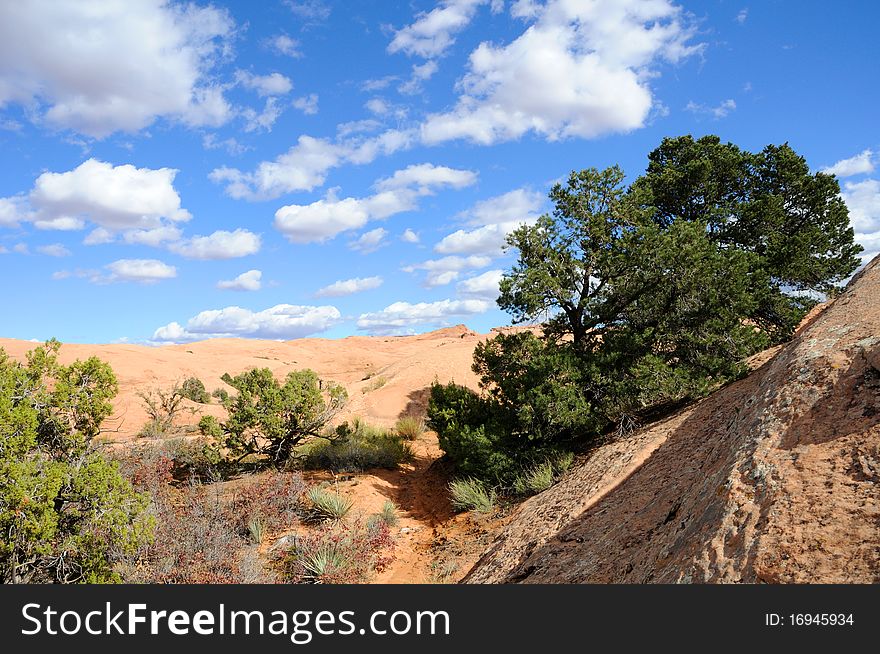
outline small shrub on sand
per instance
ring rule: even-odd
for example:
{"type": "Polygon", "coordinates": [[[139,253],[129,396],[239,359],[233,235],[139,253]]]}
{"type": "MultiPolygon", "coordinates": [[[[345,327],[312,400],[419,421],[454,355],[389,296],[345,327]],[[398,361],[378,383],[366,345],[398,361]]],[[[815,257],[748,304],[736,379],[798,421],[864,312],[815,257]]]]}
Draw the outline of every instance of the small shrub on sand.
{"type": "Polygon", "coordinates": [[[219,421],[216,417],[209,415],[205,415],[199,420],[198,427],[201,434],[218,440],[222,438],[223,434],[222,428],[219,421]]]}
{"type": "Polygon", "coordinates": [[[346,422],[336,428],[336,432],[326,440],[310,443],[302,450],[304,466],[309,469],[326,469],[335,472],[358,472],[373,468],[393,469],[401,463],[412,459],[413,455],[411,448],[397,433],[370,426],[356,419],[351,427],[346,422]]]}
{"type": "Polygon", "coordinates": [[[206,404],[210,403],[210,396],[207,392],[205,387],[202,381],[195,377],[190,377],[183,382],[180,388],[182,396],[194,402],[202,404],[206,404]]]}
{"type": "Polygon", "coordinates": [[[374,522],[382,522],[390,528],[395,526],[399,523],[398,508],[394,502],[390,500],[387,500],[380,511],[376,514],[370,517],[368,524],[374,522]]]}
{"type": "Polygon", "coordinates": [[[388,526],[382,521],[367,525],[357,520],[350,523],[334,523],[296,539],[293,547],[282,555],[279,562],[285,579],[294,583],[362,583],[368,581],[375,573],[380,572],[393,560],[393,543],[388,526]]]}
{"type": "Polygon", "coordinates": [[[306,497],[310,505],[307,510],[308,516],[313,522],[332,521],[341,521],[348,513],[352,509],[353,502],[350,498],[344,497],[335,492],[331,492],[319,487],[313,487],[306,493],[306,497]]]}
{"type": "Polygon", "coordinates": [[[362,388],[361,392],[364,394],[377,390],[385,385],[388,381],[386,377],[382,376],[374,377],[367,378],[371,381],[362,388]]]}
{"type": "Polygon", "coordinates": [[[449,485],[449,489],[453,506],[457,511],[474,511],[480,513],[490,513],[494,508],[497,493],[492,489],[487,489],[483,482],[475,478],[452,480],[449,485]]]}
{"type": "Polygon", "coordinates": [[[425,431],[425,425],[424,421],[418,418],[410,416],[406,416],[399,419],[395,425],[394,429],[396,433],[406,440],[415,440],[421,436],[425,431]]]}
{"type": "Polygon", "coordinates": [[[514,490],[517,494],[524,495],[536,494],[548,489],[553,485],[555,477],[553,465],[549,460],[537,465],[526,471],[515,479],[514,484],[514,490]]]}

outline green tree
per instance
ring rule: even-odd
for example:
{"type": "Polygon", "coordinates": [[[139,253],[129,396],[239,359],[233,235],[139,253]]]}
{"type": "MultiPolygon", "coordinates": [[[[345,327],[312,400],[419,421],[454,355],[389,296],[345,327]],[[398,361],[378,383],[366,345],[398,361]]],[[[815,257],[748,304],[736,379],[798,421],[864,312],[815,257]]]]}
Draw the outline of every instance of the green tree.
{"type": "Polygon", "coordinates": [[[297,445],[309,437],[321,436],[327,424],[343,407],[347,399],[347,392],[339,385],[320,380],[315,372],[308,370],[292,371],[281,384],[267,367],[248,371],[233,377],[225,374],[222,380],[239,392],[223,402],[230,416],[222,426],[225,436],[225,445],[231,453],[242,458],[249,454],[266,455],[273,463],[282,464],[289,459],[297,445]]]}
{"type": "Polygon", "coordinates": [[[113,567],[120,558],[132,554],[151,538],[153,522],[147,511],[148,498],[133,491],[129,483],[121,477],[115,464],[104,459],[92,443],[112,409],[111,400],[117,391],[116,378],[108,365],[94,357],[65,366],[58,363],[59,342],[52,340],[28,353],[26,366],[12,360],[0,348],[0,540],[0,580],[7,583],[74,582],[98,583],[120,581],[113,567]]]}

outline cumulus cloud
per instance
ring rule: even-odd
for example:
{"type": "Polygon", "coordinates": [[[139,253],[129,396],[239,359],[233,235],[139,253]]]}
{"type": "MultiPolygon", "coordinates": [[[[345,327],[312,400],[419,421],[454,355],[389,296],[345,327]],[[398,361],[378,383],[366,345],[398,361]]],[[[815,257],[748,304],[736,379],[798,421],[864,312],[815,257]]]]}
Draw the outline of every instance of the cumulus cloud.
{"type": "Polygon", "coordinates": [[[454,37],[470,23],[480,5],[486,4],[488,0],[443,0],[436,9],[418,14],[414,22],[396,31],[393,39],[387,48],[389,53],[403,52],[407,54],[428,58],[436,57],[445,53],[454,43],[454,37]]]}
{"type": "Polygon", "coordinates": [[[469,225],[477,227],[473,229],[459,229],[443,238],[434,248],[439,254],[479,254],[493,256],[500,256],[508,234],[524,224],[534,224],[545,199],[542,194],[524,188],[520,188],[501,195],[478,202],[462,215],[469,225]]]}
{"type": "Polygon", "coordinates": [[[402,212],[417,209],[419,197],[432,194],[442,188],[461,188],[475,182],[477,177],[475,172],[421,163],[396,172],[391,177],[380,180],[374,185],[377,192],[369,197],[337,199],[335,190],[330,191],[325,198],[306,205],[286,205],[276,210],[274,226],[293,243],[325,242],[343,232],[361,228],[371,220],[381,220],[402,212]]]}
{"type": "Polygon", "coordinates": [[[173,185],[177,170],[169,168],[152,169],[135,167],[129,164],[117,166],[90,158],[73,170],[61,173],[45,172],[38,177],[28,197],[28,201],[33,211],[33,220],[41,223],[44,229],[57,225],[71,226],[69,221],[78,221],[83,227],[86,221],[110,231],[120,231],[130,229],[152,229],[163,226],[165,222],[185,222],[191,218],[190,213],[181,207],[181,200],[173,185]]]}
{"type": "Polygon", "coordinates": [[[491,301],[496,300],[499,294],[499,285],[503,275],[503,271],[499,269],[488,271],[484,273],[464,280],[457,285],[458,292],[462,295],[475,297],[491,301]]]}
{"type": "Polygon", "coordinates": [[[420,303],[396,302],[377,312],[360,314],[357,323],[358,328],[374,334],[389,334],[405,332],[415,325],[440,324],[448,324],[450,318],[457,318],[484,313],[492,306],[488,301],[477,299],[455,300],[448,299],[431,303],[420,303]]]}
{"type": "Polygon", "coordinates": [[[365,291],[375,289],[382,285],[383,279],[379,276],[373,276],[364,278],[355,278],[337,281],[320,289],[315,293],[315,297],[337,297],[346,296],[365,291]]]}
{"type": "Polygon", "coordinates": [[[231,280],[225,280],[217,282],[217,287],[224,290],[247,291],[255,291],[260,290],[261,286],[262,271],[254,269],[245,272],[239,275],[235,278],[231,280]]]}
{"type": "Polygon", "coordinates": [[[64,257],[69,256],[72,254],[70,250],[61,244],[56,243],[36,247],[36,251],[47,256],[58,257],[64,257]]]}
{"type": "Polygon", "coordinates": [[[300,97],[294,100],[292,104],[293,107],[301,111],[306,115],[314,115],[318,113],[318,106],[319,96],[313,93],[306,96],[300,97]]]}
{"type": "Polygon", "coordinates": [[[110,271],[109,275],[101,276],[96,276],[91,280],[97,283],[130,282],[135,282],[145,284],[152,284],[159,281],[176,277],[177,272],[175,267],[154,259],[120,259],[104,267],[110,271]]]}
{"type": "Polygon", "coordinates": [[[851,224],[855,232],[855,240],[863,246],[865,250],[862,255],[863,262],[869,261],[880,253],[880,180],[869,179],[859,182],[845,182],[841,194],[849,210],[851,224]]]}
{"type": "Polygon", "coordinates": [[[153,337],[154,342],[186,342],[211,338],[246,338],[291,339],[299,338],[322,332],[339,322],[341,318],[340,312],[334,306],[301,306],[285,304],[280,304],[261,311],[254,311],[236,306],[226,307],[222,309],[202,311],[182,325],[177,322],[172,322],[155,330],[153,337]]]}
{"type": "Polygon", "coordinates": [[[822,172],[835,175],[842,178],[862,174],[867,174],[874,171],[873,152],[871,149],[867,149],[859,154],[849,158],[838,161],[833,165],[822,169],[822,172]]]}
{"type": "Polygon", "coordinates": [[[401,235],[401,240],[407,243],[416,244],[420,242],[420,238],[417,232],[413,231],[411,228],[407,228],[401,235]]]}
{"type": "Polygon", "coordinates": [[[704,114],[709,115],[716,119],[722,119],[738,107],[733,99],[727,99],[714,106],[709,106],[691,101],[685,106],[685,110],[695,114],[704,114]]]}
{"type": "Polygon", "coordinates": [[[388,243],[385,240],[389,232],[383,228],[376,228],[365,233],[349,244],[349,248],[362,254],[368,254],[374,252],[388,243]]]}
{"type": "Polygon", "coordinates": [[[245,122],[244,127],[244,132],[270,132],[274,124],[283,112],[283,110],[276,97],[268,97],[262,110],[258,111],[250,107],[243,109],[241,115],[245,122]]]}
{"type": "Polygon", "coordinates": [[[71,129],[99,139],[117,131],[136,131],[151,125],[157,118],[166,117],[191,125],[221,125],[233,115],[220,87],[211,79],[209,72],[234,32],[235,25],[226,10],[152,0],[134,3],[123,0],[111,0],[97,4],[70,0],[36,0],[25,3],[0,3],[0,106],[15,103],[34,110],[33,115],[54,127],[71,129]]]}
{"type": "Polygon", "coordinates": [[[260,250],[261,244],[260,236],[245,229],[240,228],[233,231],[219,230],[207,236],[197,236],[171,244],[170,249],[174,252],[187,258],[205,260],[214,260],[236,258],[255,254],[260,250]]]}
{"type": "Polygon", "coordinates": [[[410,273],[420,270],[427,271],[423,283],[426,287],[431,288],[448,284],[459,278],[461,272],[485,267],[490,264],[492,259],[487,256],[465,256],[449,256],[406,266],[401,270],[410,273]]]}
{"type": "Polygon", "coordinates": [[[293,84],[289,78],[279,73],[275,72],[265,75],[257,75],[248,71],[238,70],[235,74],[235,81],[243,87],[247,89],[255,91],[260,97],[285,95],[293,89],[293,84]]]}
{"type": "Polygon", "coordinates": [[[303,56],[300,50],[300,43],[296,40],[285,34],[280,34],[269,39],[268,46],[278,54],[294,58],[299,58],[303,56]]]}
{"type": "Polygon", "coordinates": [[[458,85],[462,92],[453,110],[429,115],[420,130],[423,143],[432,144],[461,138],[485,145],[518,138],[531,131],[550,140],[571,137],[591,138],[613,133],[627,132],[643,126],[654,104],[649,82],[660,62],[677,62],[699,51],[702,46],[689,44],[695,30],[685,25],[682,9],[668,0],[599,0],[581,3],[564,0],[550,0],[543,5],[518,3],[516,14],[530,23],[527,29],[510,44],[481,43],[470,55],[467,72],[458,85]]]}

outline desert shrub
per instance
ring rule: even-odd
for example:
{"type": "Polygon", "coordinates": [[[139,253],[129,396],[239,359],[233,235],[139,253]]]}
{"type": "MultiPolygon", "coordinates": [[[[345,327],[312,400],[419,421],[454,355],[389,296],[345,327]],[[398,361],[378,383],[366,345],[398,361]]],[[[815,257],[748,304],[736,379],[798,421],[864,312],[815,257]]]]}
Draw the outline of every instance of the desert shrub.
{"type": "Polygon", "coordinates": [[[388,526],[382,521],[367,525],[358,520],[346,523],[335,523],[296,538],[294,546],[282,555],[279,561],[285,579],[293,583],[362,583],[367,581],[376,573],[386,568],[393,559],[393,543],[388,526]]]}
{"type": "Polygon", "coordinates": [[[217,388],[212,391],[211,396],[216,399],[222,404],[224,404],[228,401],[229,397],[229,392],[222,388],[217,388]]]}
{"type": "Polygon", "coordinates": [[[494,508],[496,497],[495,491],[487,488],[483,482],[475,478],[452,480],[449,484],[449,490],[453,506],[457,511],[474,511],[480,513],[490,513],[494,508]]]}
{"type": "Polygon", "coordinates": [[[138,583],[244,583],[262,578],[253,561],[248,558],[247,545],[265,537],[271,532],[286,529],[298,523],[301,510],[300,499],[306,486],[299,473],[277,473],[263,474],[231,495],[223,494],[217,485],[186,484],[176,487],[169,485],[173,461],[160,453],[162,448],[154,447],[121,454],[121,468],[138,488],[151,491],[152,500],[150,508],[158,524],[154,541],[140,549],[121,571],[126,581],[138,583]]]}
{"type": "Polygon", "coordinates": [[[268,368],[250,370],[235,377],[224,375],[223,380],[239,392],[224,404],[230,416],[223,425],[224,444],[231,454],[240,458],[255,454],[266,458],[276,465],[286,464],[298,445],[309,438],[321,436],[327,424],[342,408],[347,398],[345,390],[339,385],[322,381],[312,370],[302,370],[289,373],[283,383],[279,383],[268,368]]]}
{"type": "Polygon", "coordinates": [[[383,376],[378,376],[376,377],[370,376],[366,378],[371,381],[360,390],[364,394],[377,390],[387,384],[387,378],[383,376]]]}
{"type": "Polygon", "coordinates": [[[118,564],[150,540],[154,523],[147,509],[148,496],[136,492],[120,474],[118,466],[96,450],[93,441],[112,410],[111,400],[117,391],[117,381],[109,365],[94,357],[65,366],[58,363],[59,341],[52,340],[28,353],[25,365],[14,361],[0,348],[0,535],[0,581],[7,583],[103,583],[119,581],[118,564]]]}
{"type": "Polygon", "coordinates": [[[390,528],[395,526],[399,523],[398,508],[394,502],[390,500],[386,500],[381,510],[369,518],[368,524],[377,521],[382,522],[390,528]]]}
{"type": "Polygon", "coordinates": [[[194,477],[201,479],[214,478],[216,471],[216,467],[222,462],[222,455],[216,441],[210,438],[202,438],[184,439],[167,440],[160,446],[164,452],[173,462],[175,466],[175,475],[179,478],[183,476],[194,477]]]}
{"type": "Polygon", "coordinates": [[[223,434],[222,428],[220,422],[216,417],[209,415],[205,415],[200,418],[198,425],[199,430],[202,435],[219,440],[222,438],[223,434]]]}
{"type": "Polygon", "coordinates": [[[351,426],[345,422],[323,441],[315,441],[303,450],[303,466],[312,469],[326,469],[335,472],[357,472],[373,468],[393,469],[403,462],[410,460],[413,455],[410,446],[396,433],[368,425],[362,421],[356,419],[351,426]]]}
{"type": "Polygon", "coordinates": [[[331,492],[319,487],[311,487],[305,495],[309,505],[306,511],[309,519],[314,522],[333,521],[341,521],[350,512],[354,502],[349,498],[342,496],[337,492],[331,492]]]}
{"type": "Polygon", "coordinates": [[[210,396],[207,392],[203,382],[199,379],[195,377],[189,377],[181,385],[180,390],[183,397],[197,403],[204,404],[210,403],[210,396]]]}
{"type": "Polygon", "coordinates": [[[181,386],[176,383],[169,389],[154,388],[136,393],[141,399],[148,415],[148,420],[138,434],[139,437],[148,438],[160,438],[173,434],[178,430],[175,423],[180,415],[185,411],[193,413],[194,409],[185,407],[184,402],[185,398],[181,386]]]}
{"type": "Polygon", "coordinates": [[[424,421],[416,417],[410,416],[406,416],[399,419],[396,423],[394,429],[396,433],[406,440],[415,440],[421,436],[425,431],[425,425],[424,421]]]}
{"type": "Polygon", "coordinates": [[[529,469],[516,478],[513,489],[518,495],[527,495],[536,494],[548,489],[552,486],[555,480],[555,471],[553,465],[550,461],[545,461],[529,469]]]}

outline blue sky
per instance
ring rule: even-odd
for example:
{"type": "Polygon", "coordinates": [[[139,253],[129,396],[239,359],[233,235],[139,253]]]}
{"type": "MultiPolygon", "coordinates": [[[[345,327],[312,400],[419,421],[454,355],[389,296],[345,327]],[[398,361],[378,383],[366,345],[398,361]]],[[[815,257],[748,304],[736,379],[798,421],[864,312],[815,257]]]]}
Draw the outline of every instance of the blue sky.
{"type": "Polygon", "coordinates": [[[481,331],[510,321],[494,304],[500,273],[513,263],[500,249],[505,233],[545,211],[548,187],[575,169],[620,164],[631,179],[644,171],[646,156],[666,136],[714,133],[749,150],[787,141],[816,169],[836,172],[866,257],[880,252],[880,139],[877,128],[880,5],[873,2],[602,0],[288,1],[193,3],[124,0],[96,2],[36,1],[0,4],[0,266],[4,292],[0,336],[78,342],[183,342],[218,336],[274,338],[416,333],[459,322],[481,331]]]}

